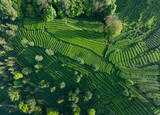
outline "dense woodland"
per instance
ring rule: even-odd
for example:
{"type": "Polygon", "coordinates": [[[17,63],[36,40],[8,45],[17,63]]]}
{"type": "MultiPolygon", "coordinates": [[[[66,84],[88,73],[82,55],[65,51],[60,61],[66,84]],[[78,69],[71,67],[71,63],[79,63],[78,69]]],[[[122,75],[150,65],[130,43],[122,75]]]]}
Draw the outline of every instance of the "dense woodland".
{"type": "Polygon", "coordinates": [[[12,115],[30,114],[35,115],[160,115],[160,26],[160,0],[0,0],[0,107],[12,115]]]}

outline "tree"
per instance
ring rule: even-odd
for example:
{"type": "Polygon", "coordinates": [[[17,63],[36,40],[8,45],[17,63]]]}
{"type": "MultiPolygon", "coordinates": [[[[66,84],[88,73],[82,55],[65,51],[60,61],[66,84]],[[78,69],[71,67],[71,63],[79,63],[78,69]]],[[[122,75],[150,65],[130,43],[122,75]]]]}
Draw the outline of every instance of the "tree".
{"type": "Polygon", "coordinates": [[[47,108],[47,115],[59,115],[59,111],[55,109],[51,108],[47,108]]]}
{"type": "Polygon", "coordinates": [[[77,62],[80,64],[84,64],[84,60],[80,58],[77,58],[77,62]]]}
{"type": "Polygon", "coordinates": [[[17,80],[21,78],[23,78],[23,74],[18,71],[16,71],[12,73],[14,75],[14,79],[17,80]]]}
{"type": "Polygon", "coordinates": [[[60,87],[61,89],[65,88],[66,85],[63,81],[61,84],[60,82],[60,87]]]}
{"type": "Polygon", "coordinates": [[[31,4],[28,4],[27,8],[26,9],[25,15],[28,17],[32,17],[32,18],[36,17],[36,15],[35,10],[31,4]]]}
{"type": "Polygon", "coordinates": [[[99,66],[96,64],[91,65],[93,66],[93,70],[96,71],[100,70],[99,69],[99,66]]]}
{"type": "Polygon", "coordinates": [[[48,7],[48,3],[52,3],[52,1],[50,0],[35,0],[35,1],[38,6],[39,10],[41,10],[43,13],[48,7]]]}
{"type": "Polygon", "coordinates": [[[13,49],[13,47],[7,44],[3,45],[3,48],[7,51],[12,51],[13,49]]]}
{"type": "Polygon", "coordinates": [[[116,0],[112,0],[112,4],[115,4],[116,0]]]}
{"type": "Polygon", "coordinates": [[[43,56],[37,55],[35,57],[36,62],[37,61],[42,61],[43,60],[43,56]]]}
{"type": "Polygon", "coordinates": [[[88,115],[95,115],[96,112],[95,109],[91,108],[93,109],[88,109],[87,111],[88,115]]]}
{"type": "Polygon", "coordinates": [[[115,15],[109,15],[111,16],[107,16],[105,22],[107,26],[110,26],[113,22],[118,20],[118,17],[115,15]]]}
{"type": "Polygon", "coordinates": [[[28,67],[24,68],[23,67],[22,73],[26,75],[28,75],[32,73],[32,69],[28,67]]]}
{"type": "Polygon", "coordinates": [[[15,101],[19,100],[20,96],[20,94],[19,90],[15,89],[14,89],[10,87],[8,91],[8,93],[10,97],[11,101],[15,101]]]}
{"type": "Polygon", "coordinates": [[[15,36],[15,32],[14,31],[18,29],[18,26],[17,26],[10,24],[6,23],[6,25],[2,24],[0,24],[0,31],[1,37],[7,38],[10,37],[14,37],[15,36]]]}
{"type": "Polygon", "coordinates": [[[104,9],[105,11],[107,7],[111,4],[111,0],[91,0],[92,12],[95,13],[99,14],[97,13],[102,14],[103,11],[104,13],[104,9]]]}
{"type": "Polygon", "coordinates": [[[0,45],[4,45],[8,43],[5,41],[6,40],[0,37],[0,45]]]}
{"type": "Polygon", "coordinates": [[[46,49],[45,52],[50,56],[54,55],[54,51],[53,51],[50,49],[46,49]]]}
{"type": "Polygon", "coordinates": [[[122,23],[119,21],[115,21],[108,27],[107,32],[107,33],[110,37],[114,37],[120,34],[122,29],[122,23]]]}
{"type": "Polygon", "coordinates": [[[19,109],[25,113],[28,113],[29,108],[28,108],[27,104],[24,104],[24,102],[20,101],[19,105],[19,109]]]}
{"type": "Polygon", "coordinates": [[[42,109],[38,106],[35,106],[35,110],[34,115],[43,115],[42,109]]]}
{"type": "Polygon", "coordinates": [[[88,90],[85,94],[84,99],[84,101],[89,101],[92,97],[92,93],[89,91],[88,90]]]}
{"type": "Polygon", "coordinates": [[[18,26],[7,23],[6,24],[7,28],[8,28],[13,31],[16,31],[18,28],[18,26]]]}
{"type": "Polygon", "coordinates": [[[22,84],[20,80],[15,80],[14,83],[14,88],[22,87],[22,84]]]}
{"type": "Polygon", "coordinates": [[[56,19],[57,13],[56,15],[56,10],[51,6],[53,5],[49,5],[47,9],[42,16],[42,18],[46,21],[53,21],[54,19],[55,17],[56,19]]]}
{"type": "Polygon", "coordinates": [[[18,16],[16,11],[13,7],[13,4],[11,0],[0,0],[0,18],[3,19],[9,19],[13,21],[18,17],[16,16],[18,16]]]}
{"type": "Polygon", "coordinates": [[[81,110],[80,107],[76,107],[78,108],[74,111],[74,115],[80,115],[81,110]]]}
{"type": "Polygon", "coordinates": [[[125,84],[127,87],[133,85],[134,85],[134,83],[131,79],[127,79],[125,82],[125,84]]]}
{"type": "Polygon", "coordinates": [[[56,88],[55,86],[51,88],[50,91],[53,92],[57,89],[56,88]]]}
{"type": "Polygon", "coordinates": [[[26,103],[28,107],[28,113],[30,114],[34,112],[35,111],[35,107],[36,103],[35,99],[28,99],[26,102],[26,103]]]}
{"type": "Polygon", "coordinates": [[[34,42],[29,42],[29,45],[33,47],[34,46],[34,42]]]}
{"type": "Polygon", "coordinates": [[[117,6],[118,5],[114,4],[111,6],[110,14],[113,15],[115,13],[117,6]]]}
{"type": "Polygon", "coordinates": [[[122,94],[125,96],[129,96],[129,94],[128,90],[124,90],[122,94]]]}
{"type": "Polygon", "coordinates": [[[21,40],[21,44],[26,48],[28,47],[29,43],[29,41],[28,40],[24,38],[25,39],[21,40]]]}
{"type": "Polygon", "coordinates": [[[43,67],[42,64],[39,63],[34,66],[34,67],[39,70],[39,69],[43,67]]]}

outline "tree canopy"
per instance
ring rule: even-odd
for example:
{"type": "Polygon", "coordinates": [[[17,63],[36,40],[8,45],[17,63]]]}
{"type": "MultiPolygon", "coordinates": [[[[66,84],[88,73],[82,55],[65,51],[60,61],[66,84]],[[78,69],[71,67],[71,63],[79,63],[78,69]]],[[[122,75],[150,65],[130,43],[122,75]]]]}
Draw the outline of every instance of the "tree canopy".
{"type": "Polygon", "coordinates": [[[91,108],[93,109],[88,109],[87,111],[88,115],[95,115],[96,112],[95,109],[91,108]]]}
{"type": "Polygon", "coordinates": [[[115,21],[112,23],[111,24],[107,29],[107,33],[111,36],[114,37],[120,34],[122,29],[122,25],[121,21],[116,21],[118,20],[115,21]]]}
{"type": "Polygon", "coordinates": [[[9,19],[13,21],[18,17],[16,16],[18,16],[16,11],[13,7],[13,4],[11,0],[0,0],[0,18],[3,19],[9,19]]]}

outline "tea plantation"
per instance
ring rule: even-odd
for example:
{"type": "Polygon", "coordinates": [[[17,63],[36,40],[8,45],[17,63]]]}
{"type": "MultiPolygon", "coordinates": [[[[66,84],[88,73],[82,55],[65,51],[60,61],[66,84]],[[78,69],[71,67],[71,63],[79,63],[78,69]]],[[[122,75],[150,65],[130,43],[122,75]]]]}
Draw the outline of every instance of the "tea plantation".
{"type": "Polygon", "coordinates": [[[8,12],[7,16],[3,14],[2,9],[3,4],[7,4],[4,0],[0,0],[0,15],[2,15],[0,18],[0,107],[12,114],[55,115],[160,115],[160,25],[160,0],[106,0],[100,8],[100,4],[104,1],[92,0],[80,1],[66,0],[44,0],[44,3],[40,0],[30,0],[21,2],[17,0],[11,0],[14,9],[21,8],[17,12],[17,17],[11,16],[12,11],[8,12]],[[85,6],[89,1],[92,5],[85,6]],[[39,12],[40,9],[44,9],[44,12],[39,12]],[[115,27],[114,22],[119,24],[115,27]],[[33,7],[40,7],[38,10],[33,7]],[[94,3],[99,5],[94,7],[94,3]],[[45,2],[49,4],[44,5],[45,2]],[[19,17],[23,14],[22,18],[19,17]],[[101,13],[104,15],[99,15],[101,13]]]}

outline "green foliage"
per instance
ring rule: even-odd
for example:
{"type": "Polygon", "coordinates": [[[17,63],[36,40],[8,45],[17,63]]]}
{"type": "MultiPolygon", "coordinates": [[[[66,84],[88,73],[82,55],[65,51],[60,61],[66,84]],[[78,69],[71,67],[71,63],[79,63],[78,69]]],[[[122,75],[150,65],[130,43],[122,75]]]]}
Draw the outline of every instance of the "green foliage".
{"type": "Polygon", "coordinates": [[[35,104],[36,106],[36,102],[35,99],[28,99],[26,102],[26,103],[28,107],[28,113],[30,114],[34,112],[36,108],[35,104]]]}
{"type": "Polygon", "coordinates": [[[35,58],[36,62],[37,60],[38,62],[43,60],[43,56],[39,55],[36,55],[35,58]]]}
{"type": "Polygon", "coordinates": [[[96,112],[95,109],[91,108],[93,109],[88,109],[87,111],[88,115],[95,115],[96,112]]]}
{"type": "Polygon", "coordinates": [[[146,27],[151,28],[151,27],[154,23],[155,17],[154,16],[150,18],[150,20],[149,18],[145,24],[146,27]]]}
{"type": "Polygon", "coordinates": [[[74,111],[74,115],[80,115],[81,110],[80,107],[77,107],[76,111],[74,111]]]}
{"type": "Polygon", "coordinates": [[[94,71],[98,71],[99,69],[99,65],[95,64],[92,65],[94,71]]]}
{"type": "Polygon", "coordinates": [[[32,69],[28,67],[27,67],[23,69],[22,72],[23,74],[28,75],[32,73],[32,69]]]}
{"type": "Polygon", "coordinates": [[[21,44],[26,48],[28,47],[29,43],[30,42],[26,39],[22,39],[24,40],[21,40],[21,44]]]}
{"type": "Polygon", "coordinates": [[[52,109],[54,108],[47,108],[47,115],[59,115],[59,111],[57,110],[52,109]]]}
{"type": "Polygon", "coordinates": [[[49,5],[47,9],[44,13],[43,16],[42,16],[45,21],[53,21],[54,19],[54,17],[55,19],[57,15],[55,9],[51,6],[53,5],[49,5]]]}
{"type": "Polygon", "coordinates": [[[1,37],[8,38],[14,37],[15,36],[15,32],[18,28],[18,26],[6,23],[5,25],[3,24],[0,25],[0,31],[1,37]]]}
{"type": "Polygon", "coordinates": [[[113,23],[113,22],[118,20],[118,17],[115,15],[109,15],[111,16],[107,16],[105,22],[106,25],[109,26],[113,23]]]}
{"type": "Polygon", "coordinates": [[[18,71],[16,71],[12,73],[14,75],[14,79],[17,80],[23,78],[23,74],[18,71]]]}
{"type": "Polygon", "coordinates": [[[54,51],[53,51],[50,49],[46,49],[45,51],[49,56],[53,56],[54,55],[54,51]]]}
{"type": "Polygon", "coordinates": [[[127,87],[130,86],[134,85],[134,83],[131,79],[127,79],[125,82],[125,84],[127,87]]]}
{"type": "Polygon", "coordinates": [[[30,4],[29,3],[26,9],[25,15],[28,17],[32,17],[32,18],[36,17],[35,11],[32,5],[30,4]]]}
{"type": "Polygon", "coordinates": [[[122,94],[125,96],[129,96],[129,94],[128,90],[123,90],[122,94]]]}
{"type": "Polygon", "coordinates": [[[34,46],[34,42],[29,42],[29,45],[33,47],[34,46]]]}
{"type": "Polygon", "coordinates": [[[14,89],[10,87],[8,91],[8,93],[10,97],[11,101],[18,101],[20,98],[20,94],[19,90],[15,89],[14,89]]]}
{"type": "Polygon", "coordinates": [[[84,60],[80,58],[77,58],[77,62],[80,64],[84,64],[84,60]]]}
{"type": "Polygon", "coordinates": [[[51,88],[50,91],[53,92],[57,89],[56,88],[55,86],[51,88]]]}
{"type": "Polygon", "coordinates": [[[89,101],[92,97],[92,93],[90,91],[86,91],[88,92],[85,92],[84,101],[89,101]]]}
{"type": "Polygon", "coordinates": [[[24,104],[24,102],[20,101],[19,105],[19,109],[25,113],[28,113],[29,108],[28,108],[27,104],[24,104]]]}
{"type": "Polygon", "coordinates": [[[65,88],[66,84],[65,82],[61,82],[60,85],[61,90],[62,89],[65,88]]]}
{"type": "Polygon", "coordinates": [[[111,0],[91,0],[92,11],[93,13],[97,13],[98,14],[99,13],[100,15],[103,11],[104,13],[104,9],[105,11],[110,4],[111,4],[111,0]]]}
{"type": "Polygon", "coordinates": [[[112,0],[112,4],[115,4],[116,0],[112,0]]]}
{"type": "Polygon", "coordinates": [[[122,28],[122,23],[119,21],[114,21],[107,29],[107,34],[111,36],[112,37],[118,36],[121,32],[122,28]]]}
{"type": "Polygon", "coordinates": [[[17,12],[13,7],[13,5],[11,0],[0,0],[0,18],[3,19],[9,19],[13,21],[17,18],[18,14],[17,16],[17,12]]]}

